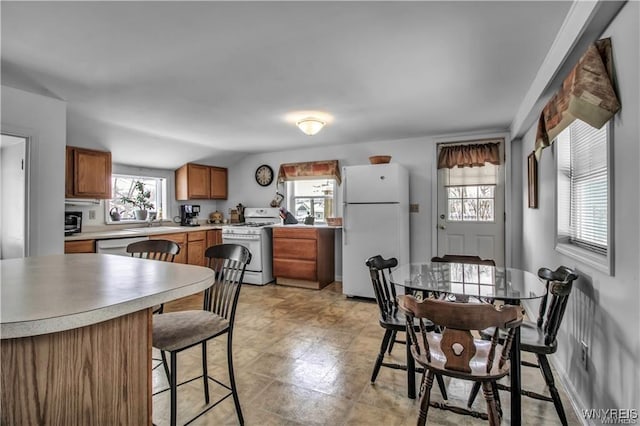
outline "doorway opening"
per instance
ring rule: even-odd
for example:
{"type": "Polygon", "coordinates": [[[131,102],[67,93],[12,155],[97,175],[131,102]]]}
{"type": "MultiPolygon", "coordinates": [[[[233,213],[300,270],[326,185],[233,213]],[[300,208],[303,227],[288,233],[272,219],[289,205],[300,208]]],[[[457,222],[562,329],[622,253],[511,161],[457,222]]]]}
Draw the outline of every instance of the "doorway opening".
{"type": "Polygon", "coordinates": [[[1,238],[0,249],[0,259],[10,259],[28,256],[28,180],[27,166],[28,138],[19,136],[2,133],[0,141],[0,234],[1,238]]]}

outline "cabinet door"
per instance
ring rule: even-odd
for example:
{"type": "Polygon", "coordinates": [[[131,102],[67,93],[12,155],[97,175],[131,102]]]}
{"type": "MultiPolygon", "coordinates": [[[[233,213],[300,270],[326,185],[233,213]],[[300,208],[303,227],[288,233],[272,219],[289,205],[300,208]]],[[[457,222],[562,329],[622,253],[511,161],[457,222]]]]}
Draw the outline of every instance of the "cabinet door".
{"type": "Polygon", "coordinates": [[[195,164],[189,164],[187,168],[188,178],[188,189],[189,199],[208,199],[210,195],[210,186],[209,167],[195,164]]]}
{"type": "Polygon", "coordinates": [[[76,197],[106,199],[111,198],[111,153],[67,146],[66,153],[65,192],[65,197],[72,198],[76,197]]]}
{"type": "Polygon", "coordinates": [[[206,266],[204,254],[205,248],[205,240],[196,240],[194,241],[189,241],[187,247],[187,263],[193,265],[206,266]]]}
{"type": "Polygon", "coordinates": [[[317,266],[315,261],[300,260],[294,259],[273,259],[273,272],[276,277],[279,277],[313,281],[317,281],[317,266]]]}
{"type": "Polygon", "coordinates": [[[66,159],[65,182],[65,197],[68,198],[74,197],[74,148],[67,146],[66,149],[66,159]]]}
{"type": "Polygon", "coordinates": [[[77,241],[65,241],[64,246],[64,254],[77,253],[95,253],[95,240],[81,240],[77,241]]]}
{"type": "Polygon", "coordinates": [[[228,195],[227,184],[227,168],[210,167],[210,199],[227,199],[228,195]]]}
{"type": "Polygon", "coordinates": [[[150,239],[161,239],[173,241],[177,243],[180,247],[180,252],[176,255],[174,259],[174,263],[187,264],[187,246],[186,233],[175,233],[173,234],[166,234],[154,235],[150,236],[150,239]]]}
{"type": "Polygon", "coordinates": [[[75,148],[74,153],[74,194],[78,197],[84,197],[106,199],[111,198],[111,153],[75,148]]]}
{"type": "Polygon", "coordinates": [[[317,255],[317,245],[316,240],[306,239],[273,238],[273,257],[280,259],[295,259],[316,261],[317,255]]]}
{"type": "Polygon", "coordinates": [[[215,245],[222,244],[222,231],[220,230],[210,230],[208,231],[207,232],[207,242],[206,247],[208,248],[215,245]]]}

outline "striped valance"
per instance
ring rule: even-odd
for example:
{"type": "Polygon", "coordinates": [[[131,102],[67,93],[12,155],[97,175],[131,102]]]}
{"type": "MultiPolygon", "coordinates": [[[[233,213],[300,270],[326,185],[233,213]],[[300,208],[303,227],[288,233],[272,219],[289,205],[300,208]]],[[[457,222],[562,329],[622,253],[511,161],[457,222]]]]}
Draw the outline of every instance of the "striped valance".
{"type": "Polygon", "coordinates": [[[571,124],[575,119],[579,119],[596,128],[600,128],[615,115],[621,106],[614,89],[612,81],[613,73],[611,39],[607,38],[596,41],[591,45],[563,82],[562,86],[544,108],[539,119],[535,145],[535,152],[538,160],[543,149],[551,144],[559,133],[571,124]]]}
{"type": "Polygon", "coordinates": [[[318,161],[294,163],[281,164],[278,174],[278,182],[297,180],[320,179],[325,178],[334,179],[339,183],[341,183],[341,175],[338,160],[328,160],[324,161],[318,161]]]}
{"type": "Polygon", "coordinates": [[[486,162],[497,165],[500,165],[500,156],[499,143],[481,143],[477,144],[443,145],[440,149],[437,169],[460,167],[482,167],[486,162]]]}

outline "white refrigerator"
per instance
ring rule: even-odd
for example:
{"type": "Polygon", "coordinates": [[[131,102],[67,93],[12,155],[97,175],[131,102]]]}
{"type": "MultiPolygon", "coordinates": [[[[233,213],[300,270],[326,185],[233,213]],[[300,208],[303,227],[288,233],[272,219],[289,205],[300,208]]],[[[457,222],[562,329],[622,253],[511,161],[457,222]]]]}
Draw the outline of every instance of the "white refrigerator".
{"type": "Polygon", "coordinates": [[[371,256],[380,255],[385,258],[394,257],[398,259],[399,265],[409,262],[409,175],[407,170],[399,164],[389,163],[390,164],[369,165],[342,167],[343,233],[343,295],[375,298],[368,269],[364,262],[371,256]]]}

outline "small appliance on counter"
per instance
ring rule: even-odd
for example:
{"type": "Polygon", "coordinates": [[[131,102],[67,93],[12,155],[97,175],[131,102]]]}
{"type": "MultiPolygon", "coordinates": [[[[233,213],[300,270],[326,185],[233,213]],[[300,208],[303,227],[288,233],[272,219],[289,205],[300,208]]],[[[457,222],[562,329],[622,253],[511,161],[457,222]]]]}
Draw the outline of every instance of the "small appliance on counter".
{"type": "Polygon", "coordinates": [[[180,206],[180,226],[200,226],[197,222],[197,218],[200,212],[200,206],[198,205],[184,204],[180,206]]]}
{"type": "Polygon", "coordinates": [[[76,233],[80,233],[82,229],[82,211],[65,211],[65,236],[71,235],[76,233]]]}

